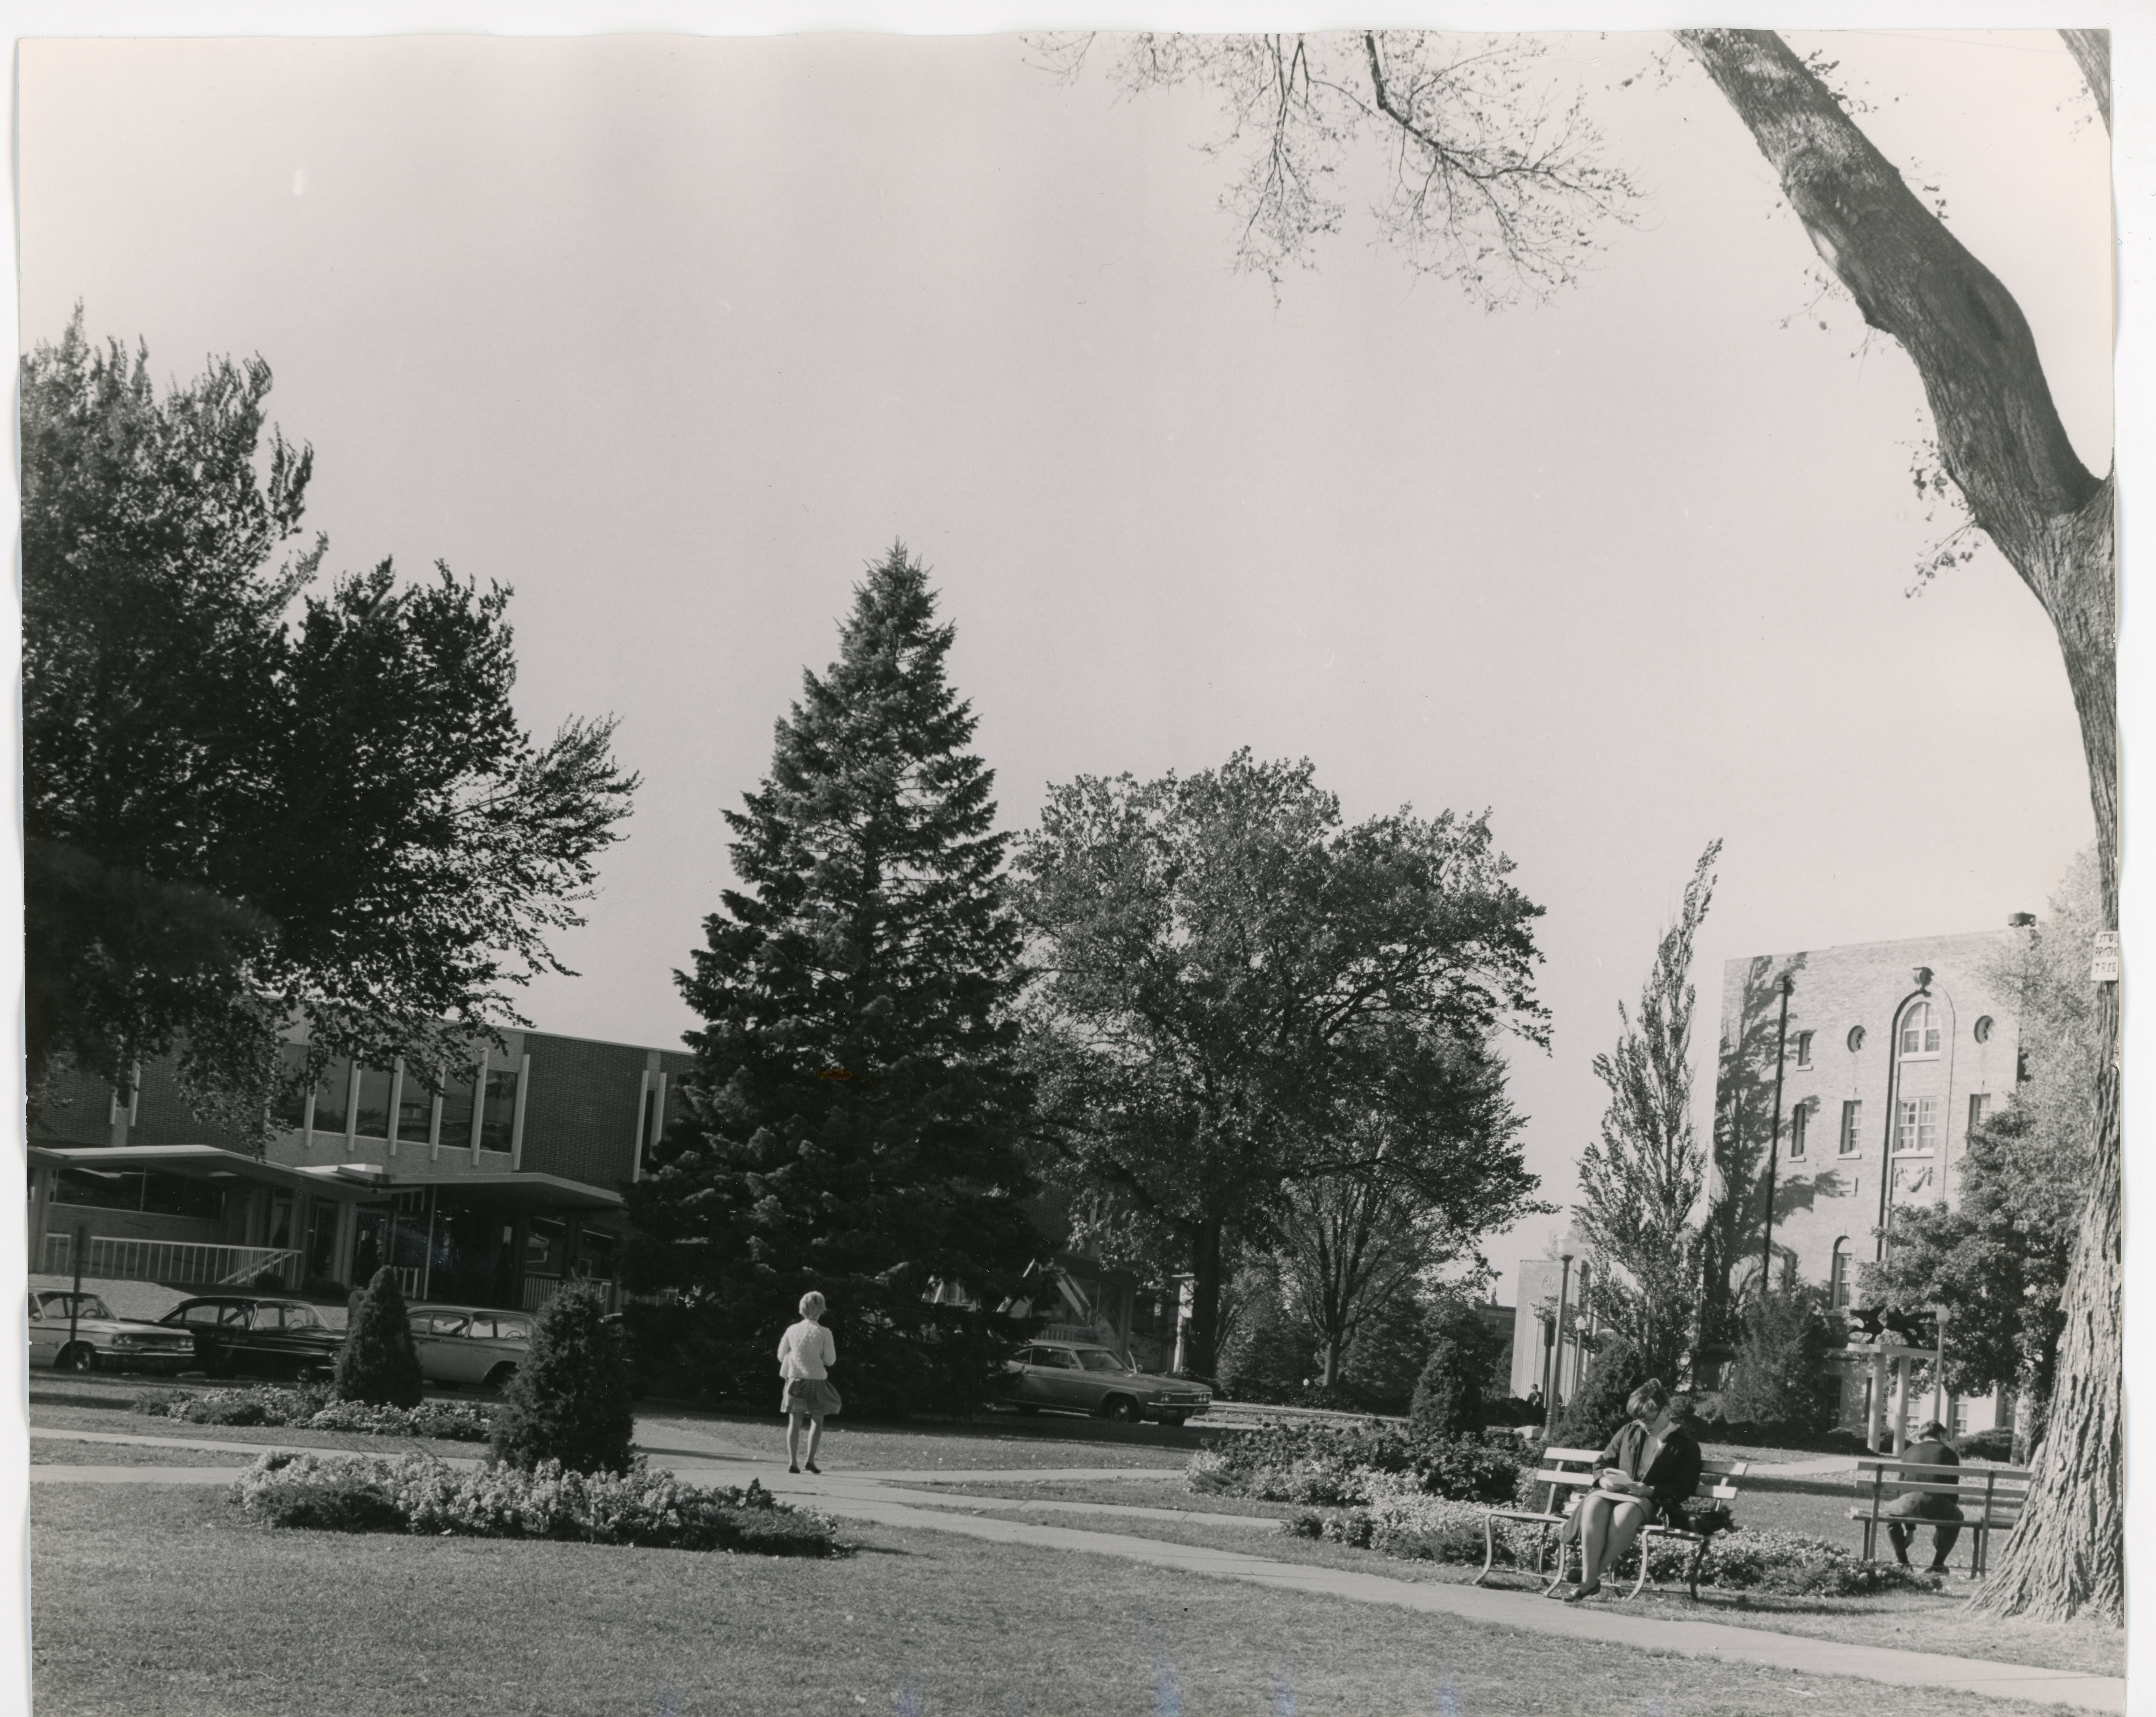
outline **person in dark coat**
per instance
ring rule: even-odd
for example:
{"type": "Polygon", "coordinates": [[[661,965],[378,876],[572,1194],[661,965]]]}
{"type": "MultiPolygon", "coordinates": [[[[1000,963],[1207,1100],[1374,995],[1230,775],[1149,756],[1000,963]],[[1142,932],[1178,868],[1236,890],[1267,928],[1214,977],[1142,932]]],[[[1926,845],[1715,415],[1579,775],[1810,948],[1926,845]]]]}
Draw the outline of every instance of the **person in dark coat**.
{"type": "Polygon", "coordinates": [[[1578,1602],[1599,1592],[1603,1573],[1619,1565],[1643,1528],[1651,1521],[1681,1519],[1683,1505],[1693,1496],[1702,1471],[1702,1457],[1693,1432],[1694,1407],[1690,1395],[1671,1396],[1658,1380],[1651,1380],[1636,1390],[1627,1402],[1628,1422],[1618,1431],[1599,1459],[1595,1487],[1584,1495],[1578,1512],[1582,1561],[1582,1579],[1563,1601],[1578,1602]]]}
{"type": "MultiPolygon", "coordinates": [[[[1943,1491],[1907,1491],[1881,1509],[1897,1563],[1905,1567],[1911,1565],[1907,1551],[1917,1530],[1917,1520],[1941,1523],[1933,1526],[1933,1555],[1928,1572],[1947,1574],[1948,1558],[1959,1536],[1963,1515],[1955,1497],[1943,1491]]],[[[1944,1426],[1935,1420],[1921,1427],[1917,1441],[1905,1447],[1899,1458],[1913,1467],[1936,1466],[1959,1467],[1958,1455],[1948,1441],[1948,1432],[1944,1426]]],[[[1905,1482],[1943,1483],[1946,1475],[1905,1473],[1905,1482]]]]}

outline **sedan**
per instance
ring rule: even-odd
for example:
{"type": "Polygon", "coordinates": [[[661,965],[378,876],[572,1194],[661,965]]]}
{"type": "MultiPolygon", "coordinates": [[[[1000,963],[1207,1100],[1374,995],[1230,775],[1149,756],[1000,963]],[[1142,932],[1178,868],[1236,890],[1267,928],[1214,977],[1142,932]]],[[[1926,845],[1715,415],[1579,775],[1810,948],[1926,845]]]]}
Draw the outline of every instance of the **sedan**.
{"type": "Polygon", "coordinates": [[[28,1298],[28,1363],[74,1371],[128,1369],[167,1373],[176,1372],[194,1363],[195,1346],[189,1336],[152,1323],[119,1319],[97,1294],[33,1290],[28,1298]]]}
{"type": "Polygon", "coordinates": [[[1213,1400],[1209,1389],[1186,1380],[1139,1372],[1110,1349],[1097,1344],[1043,1341],[1027,1346],[1006,1365],[1004,1396],[1020,1412],[1029,1413],[1049,1408],[1085,1412],[1127,1423],[1150,1418],[1171,1426],[1181,1425],[1188,1416],[1208,1411],[1213,1400]]]}
{"type": "Polygon", "coordinates": [[[429,1382],[455,1385],[478,1384],[496,1390],[505,1388],[529,1350],[531,1322],[530,1316],[486,1308],[428,1303],[410,1308],[410,1328],[424,1378],[429,1382]]]}
{"type": "Polygon", "coordinates": [[[192,1337],[196,1360],[212,1377],[223,1378],[239,1373],[307,1380],[326,1379],[344,1340],[344,1333],[325,1325],[316,1308],[305,1301],[223,1294],[184,1300],[162,1320],[162,1324],[183,1330],[192,1337]]]}

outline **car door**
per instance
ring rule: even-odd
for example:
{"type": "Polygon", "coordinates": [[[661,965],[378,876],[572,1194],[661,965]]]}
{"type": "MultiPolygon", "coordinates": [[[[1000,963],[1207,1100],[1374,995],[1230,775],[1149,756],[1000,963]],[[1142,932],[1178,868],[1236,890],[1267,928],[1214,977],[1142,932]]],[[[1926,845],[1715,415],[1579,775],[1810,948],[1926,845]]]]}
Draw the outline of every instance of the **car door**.
{"type": "Polygon", "coordinates": [[[58,1354],[65,1339],[66,1324],[64,1319],[53,1319],[45,1317],[42,1296],[33,1292],[28,1298],[28,1363],[33,1365],[51,1366],[56,1364],[58,1354]]]}
{"type": "Polygon", "coordinates": [[[1044,1404],[1071,1410],[1091,1411],[1092,1407],[1085,1376],[1074,1354],[1067,1348],[1045,1346],[1038,1349],[1040,1362],[1036,1375],[1042,1388],[1044,1404]]]}
{"type": "Polygon", "coordinates": [[[466,1334],[471,1320],[469,1313],[437,1308],[414,1313],[410,1320],[411,1331],[423,1377],[429,1381],[454,1383],[471,1380],[469,1375],[470,1358],[466,1334]]]}
{"type": "Polygon", "coordinates": [[[531,1321],[523,1316],[506,1314],[480,1315],[474,1318],[472,1338],[480,1381],[490,1375],[501,1365],[521,1366],[529,1354],[531,1321]]]}

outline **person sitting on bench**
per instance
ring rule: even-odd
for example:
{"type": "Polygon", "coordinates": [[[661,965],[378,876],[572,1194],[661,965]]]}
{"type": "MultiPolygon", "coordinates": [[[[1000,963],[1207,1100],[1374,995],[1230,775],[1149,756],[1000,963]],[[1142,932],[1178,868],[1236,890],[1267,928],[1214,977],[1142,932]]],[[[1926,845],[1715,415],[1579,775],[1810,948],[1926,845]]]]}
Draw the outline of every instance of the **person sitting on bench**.
{"type": "MultiPolygon", "coordinates": [[[[1907,1551],[1917,1532],[1916,1521],[1938,1522],[1933,1527],[1933,1556],[1928,1572],[1947,1574],[1947,1562],[1961,1531],[1962,1512],[1954,1496],[1943,1491],[1904,1492],[1879,1512],[1887,1521],[1887,1532],[1898,1564],[1911,1566],[1907,1551]]],[[[1911,1466],[1959,1466],[1958,1456],[1948,1442],[1948,1429],[1934,1420],[1921,1427],[1917,1442],[1906,1447],[1899,1457],[1911,1466]]],[[[1944,1475],[1913,1473],[1905,1470],[1902,1476],[1907,1482],[1943,1481],[1944,1475]]]]}
{"type": "Polygon", "coordinates": [[[1654,1519],[1681,1521],[1681,1505],[1692,1496],[1701,1477],[1703,1457],[1691,1430],[1695,1410],[1690,1395],[1671,1396],[1657,1380],[1649,1380],[1627,1400],[1628,1422],[1618,1431],[1599,1459],[1595,1487],[1584,1493],[1577,1513],[1582,1562],[1581,1581],[1563,1601],[1576,1603],[1599,1593],[1603,1573],[1619,1565],[1642,1529],[1654,1519]]]}

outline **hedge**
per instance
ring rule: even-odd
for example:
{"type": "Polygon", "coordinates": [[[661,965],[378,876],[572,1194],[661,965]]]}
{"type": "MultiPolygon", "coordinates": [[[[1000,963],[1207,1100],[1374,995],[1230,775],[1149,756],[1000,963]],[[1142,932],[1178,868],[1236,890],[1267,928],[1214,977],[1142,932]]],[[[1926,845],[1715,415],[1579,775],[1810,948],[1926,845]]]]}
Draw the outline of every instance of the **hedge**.
{"type": "Polygon", "coordinates": [[[528,1470],[495,1463],[465,1470],[418,1451],[398,1459],[272,1452],[259,1458],[237,1479],[230,1496],[249,1520],[264,1527],[562,1540],[678,1550],[739,1551],[777,1555],[828,1556],[836,1552],[835,1523],[827,1517],[783,1504],[753,1481],[745,1488],[700,1487],[682,1483],[669,1472],[652,1473],[640,1457],[624,1473],[578,1473],[551,1461],[528,1470]]]}
{"type": "Polygon", "coordinates": [[[1352,1423],[1270,1421],[1256,1431],[1224,1436],[1191,1460],[1185,1473],[1185,1486],[1194,1492],[1245,1495],[1260,1499],[1337,1506],[1365,1504],[1389,1480],[1399,1479],[1417,1492],[1466,1501],[1500,1502],[1512,1497],[1522,1466],[1511,1449],[1476,1438],[1423,1439],[1401,1427],[1372,1420],[1352,1423]]]}

